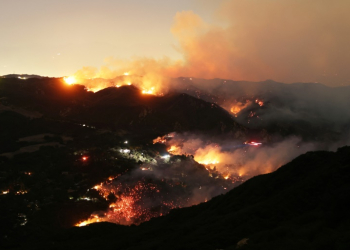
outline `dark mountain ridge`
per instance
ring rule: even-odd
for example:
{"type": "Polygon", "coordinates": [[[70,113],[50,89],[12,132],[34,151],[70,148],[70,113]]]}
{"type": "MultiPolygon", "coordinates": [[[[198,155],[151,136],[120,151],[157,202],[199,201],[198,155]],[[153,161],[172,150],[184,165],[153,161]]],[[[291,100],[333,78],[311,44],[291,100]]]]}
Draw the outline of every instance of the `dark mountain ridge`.
{"type": "Polygon", "coordinates": [[[112,87],[104,89],[95,93],[87,91],[84,86],[78,85],[69,86],[63,83],[62,79],[51,79],[47,78],[22,80],[14,78],[1,79],[0,84],[1,101],[2,105],[19,107],[38,112],[46,117],[59,120],[67,120],[78,123],[85,123],[111,129],[122,129],[141,132],[146,131],[160,134],[175,131],[201,130],[235,134],[244,137],[247,131],[244,127],[237,124],[227,112],[217,105],[195,98],[186,94],[174,93],[162,96],[143,95],[140,90],[133,86],[123,86],[119,88],[112,87]]]}

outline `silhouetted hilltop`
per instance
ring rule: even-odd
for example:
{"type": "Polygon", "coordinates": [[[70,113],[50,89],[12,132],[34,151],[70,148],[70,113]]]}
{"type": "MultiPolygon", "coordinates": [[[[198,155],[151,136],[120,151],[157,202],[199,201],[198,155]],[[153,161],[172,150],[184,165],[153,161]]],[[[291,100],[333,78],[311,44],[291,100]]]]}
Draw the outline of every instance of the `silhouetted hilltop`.
{"type": "Polygon", "coordinates": [[[1,96],[1,104],[5,106],[11,106],[37,112],[47,118],[87,124],[101,128],[116,129],[124,129],[130,131],[161,133],[168,133],[174,131],[180,131],[199,130],[221,132],[228,132],[244,137],[246,129],[235,122],[230,114],[217,105],[193,97],[186,94],[173,93],[163,96],[143,95],[140,90],[133,86],[123,86],[119,88],[112,87],[104,89],[95,93],[87,91],[84,86],[80,85],[67,86],[61,79],[42,78],[38,79],[34,78],[23,80],[14,78],[0,80],[1,96]]]}

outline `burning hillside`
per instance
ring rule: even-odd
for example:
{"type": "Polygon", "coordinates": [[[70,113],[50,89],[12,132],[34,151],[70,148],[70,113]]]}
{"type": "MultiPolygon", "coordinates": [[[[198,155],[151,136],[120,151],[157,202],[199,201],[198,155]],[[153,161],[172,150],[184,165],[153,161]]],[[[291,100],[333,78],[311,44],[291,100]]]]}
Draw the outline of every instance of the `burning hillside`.
{"type": "Polygon", "coordinates": [[[165,144],[169,153],[173,155],[192,155],[195,161],[205,166],[208,171],[214,170],[219,172],[222,178],[229,176],[230,177],[225,179],[234,179],[238,177],[246,179],[256,175],[269,173],[275,170],[289,160],[298,155],[314,148],[313,143],[303,143],[300,138],[292,137],[281,141],[271,142],[265,145],[261,142],[255,141],[247,141],[243,142],[238,140],[223,139],[215,140],[205,135],[184,133],[180,134],[174,133],[170,136],[158,137],[153,143],[161,143],[165,144]]]}
{"type": "Polygon", "coordinates": [[[106,221],[124,225],[139,224],[152,218],[161,216],[167,214],[171,209],[191,206],[208,200],[215,196],[226,192],[236,186],[243,182],[243,178],[232,176],[228,173],[222,174],[216,170],[215,166],[211,165],[204,166],[197,163],[189,156],[172,156],[158,156],[156,164],[149,165],[144,164],[138,169],[120,176],[115,177],[110,177],[104,182],[94,186],[91,190],[97,190],[100,196],[109,203],[109,208],[107,211],[95,212],[87,219],[76,224],[76,226],[84,226],[91,223],[106,221]]]}
{"type": "Polygon", "coordinates": [[[147,77],[143,77],[132,75],[126,72],[122,75],[111,79],[108,79],[96,77],[87,79],[77,74],[67,77],[63,78],[64,82],[69,85],[79,84],[84,85],[87,90],[93,92],[97,92],[106,88],[114,87],[117,88],[124,86],[128,86],[133,85],[140,89],[141,94],[147,95],[164,96],[164,89],[162,88],[160,83],[156,84],[153,79],[148,79],[147,77]]]}
{"type": "MultiPolygon", "coordinates": [[[[110,177],[104,182],[93,187],[109,204],[109,209],[105,211],[95,212],[88,219],[75,224],[80,227],[92,223],[106,221],[124,225],[139,224],[152,218],[167,214],[171,209],[191,206],[208,200],[215,196],[226,192],[248,179],[256,175],[270,173],[296,156],[314,148],[314,145],[302,143],[299,138],[290,138],[283,141],[265,145],[256,141],[248,141],[244,142],[224,140],[214,142],[205,136],[197,134],[183,134],[171,133],[153,140],[154,144],[164,145],[169,155],[159,155],[155,158],[156,162],[152,164],[142,164],[138,169],[115,178],[110,177]]],[[[135,152],[121,150],[123,157],[135,155],[135,152]]]]}

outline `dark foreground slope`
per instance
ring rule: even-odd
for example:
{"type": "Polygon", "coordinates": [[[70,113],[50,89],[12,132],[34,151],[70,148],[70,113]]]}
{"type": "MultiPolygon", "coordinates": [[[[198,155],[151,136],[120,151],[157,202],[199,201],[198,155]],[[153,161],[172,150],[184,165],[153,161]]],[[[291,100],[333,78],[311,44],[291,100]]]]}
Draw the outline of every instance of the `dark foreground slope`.
{"type": "Polygon", "coordinates": [[[350,221],[349,210],[350,188],[350,147],[344,147],[335,152],[310,152],[299,157],[272,173],[255,177],[224,195],[219,196],[206,203],[196,206],[172,211],[169,215],[157,218],[138,226],[125,227],[106,223],[95,224],[82,228],[74,228],[54,234],[42,232],[39,238],[33,234],[31,241],[23,244],[26,249],[202,249],[288,249],[350,249],[350,221]],[[236,247],[239,241],[248,243],[240,247],[236,247]]]}

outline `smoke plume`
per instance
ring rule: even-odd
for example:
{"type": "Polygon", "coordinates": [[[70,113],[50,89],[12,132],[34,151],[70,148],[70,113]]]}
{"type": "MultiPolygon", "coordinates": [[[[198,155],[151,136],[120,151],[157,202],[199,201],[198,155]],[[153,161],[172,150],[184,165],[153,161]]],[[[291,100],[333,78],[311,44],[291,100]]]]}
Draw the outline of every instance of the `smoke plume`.
{"type": "Polygon", "coordinates": [[[175,16],[171,31],[178,42],[176,49],[182,56],[182,60],[174,61],[165,57],[159,60],[148,58],[135,58],[131,60],[121,60],[113,58],[107,58],[104,65],[100,69],[84,67],[75,74],[83,79],[100,78],[111,79],[128,72],[133,75],[144,76],[149,85],[156,85],[157,89],[162,89],[168,82],[166,78],[184,76],[189,77],[212,78],[218,77],[228,79],[239,80],[260,81],[268,79],[289,83],[294,82],[319,82],[334,86],[349,84],[350,74],[346,67],[350,60],[350,51],[346,48],[350,42],[348,31],[350,27],[350,17],[346,10],[350,8],[350,3],[345,0],[330,1],[302,0],[291,1],[283,0],[279,1],[269,0],[230,0],[221,2],[220,7],[216,10],[213,23],[208,23],[195,13],[191,11],[178,12],[175,16]]]}

